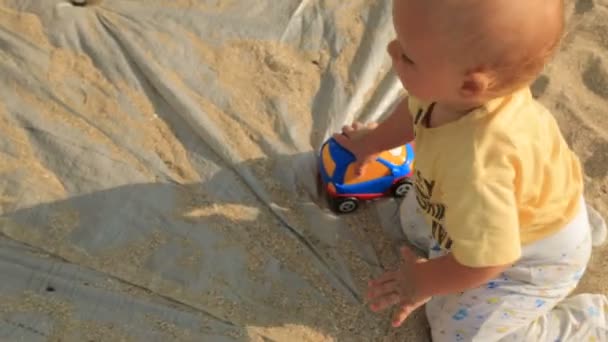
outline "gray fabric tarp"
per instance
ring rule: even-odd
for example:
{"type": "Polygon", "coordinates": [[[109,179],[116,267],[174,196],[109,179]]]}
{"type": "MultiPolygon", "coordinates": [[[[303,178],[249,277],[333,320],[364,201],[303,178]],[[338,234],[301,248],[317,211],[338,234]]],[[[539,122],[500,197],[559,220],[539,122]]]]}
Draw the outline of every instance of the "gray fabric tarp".
{"type": "MultiPolygon", "coordinates": [[[[0,340],[14,341],[175,341],[290,340],[376,340],[397,338],[386,315],[372,314],[364,304],[365,281],[396,260],[395,247],[402,242],[395,200],[382,200],[365,206],[356,214],[338,217],[329,212],[316,184],[316,151],[326,138],[352,119],[377,120],[390,111],[402,91],[392,72],[384,47],[392,37],[391,4],[383,1],[209,0],[98,0],[83,8],[56,0],[1,0],[0,5],[0,259],[0,340]]],[[[420,316],[407,324],[422,326],[420,316]]]]}

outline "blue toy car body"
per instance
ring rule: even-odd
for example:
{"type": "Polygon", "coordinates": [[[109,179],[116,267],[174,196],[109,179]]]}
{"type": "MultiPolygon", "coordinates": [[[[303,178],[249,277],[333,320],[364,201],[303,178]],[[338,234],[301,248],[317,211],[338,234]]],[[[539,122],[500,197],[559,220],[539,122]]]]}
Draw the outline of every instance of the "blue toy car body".
{"type": "Polygon", "coordinates": [[[319,171],[321,180],[328,195],[333,210],[342,213],[348,213],[357,210],[359,200],[368,200],[381,197],[391,193],[396,197],[404,197],[413,186],[410,179],[413,174],[414,156],[414,143],[404,145],[389,151],[382,152],[375,161],[367,165],[365,173],[359,176],[354,175],[354,166],[355,158],[353,154],[338,144],[335,139],[331,138],[322,145],[319,157],[319,171]]]}

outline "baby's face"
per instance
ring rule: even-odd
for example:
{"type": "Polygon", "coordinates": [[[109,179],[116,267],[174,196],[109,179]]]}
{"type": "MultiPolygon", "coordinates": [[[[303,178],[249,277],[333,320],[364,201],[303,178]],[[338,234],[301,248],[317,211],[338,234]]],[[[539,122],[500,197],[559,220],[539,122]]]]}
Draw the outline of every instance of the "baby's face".
{"type": "MultiPolygon", "coordinates": [[[[420,99],[428,101],[449,102],[455,103],[461,101],[459,91],[463,80],[464,70],[451,58],[445,45],[448,41],[433,25],[428,16],[419,4],[421,0],[394,0],[393,17],[397,38],[388,45],[388,52],[392,59],[394,69],[408,93],[420,99]]],[[[452,54],[454,49],[450,49],[452,54]]]]}

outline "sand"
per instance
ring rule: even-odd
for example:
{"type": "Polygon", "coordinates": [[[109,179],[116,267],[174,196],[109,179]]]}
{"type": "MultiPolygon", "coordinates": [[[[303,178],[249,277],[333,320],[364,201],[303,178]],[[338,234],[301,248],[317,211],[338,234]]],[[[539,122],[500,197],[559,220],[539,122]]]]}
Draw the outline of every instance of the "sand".
{"type": "MultiPolygon", "coordinates": [[[[332,267],[345,267],[352,277],[355,288],[362,292],[368,277],[396,262],[395,242],[384,234],[371,208],[342,219],[346,228],[353,229],[354,238],[337,243],[338,237],[324,237],[309,227],[314,224],[304,207],[324,204],[313,191],[300,185],[297,179],[276,179],[276,169],[287,166],[280,156],[313,150],[315,139],[324,132],[315,131],[310,103],[315,96],[324,74],[333,73],[344,85],[346,95],[351,95],[357,80],[350,67],[356,57],[365,29],[360,13],[365,6],[373,6],[377,1],[353,1],[335,12],[336,30],[345,37],[346,44],[337,54],[326,47],[301,51],[285,44],[252,39],[234,39],[218,46],[191,32],[181,32],[193,49],[187,56],[209,66],[216,78],[204,81],[217,83],[226,96],[224,103],[207,98],[189,86],[189,75],[180,75],[156,60],[152,51],[143,51],[161,81],[171,82],[225,138],[223,147],[214,146],[213,131],[205,136],[215,156],[209,158],[228,171],[244,164],[265,190],[244,196],[241,203],[222,203],[199,187],[187,186],[206,179],[193,148],[185,144],[170,119],[159,117],[155,101],[137,84],[101,73],[91,56],[55,46],[46,35],[43,20],[33,14],[14,10],[14,1],[0,0],[0,27],[12,31],[49,54],[33,67],[53,90],[55,103],[33,85],[16,82],[8,84],[42,119],[83,134],[98,148],[94,151],[139,171],[142,182],[153,182],[164,177],[176,184],[176,207],[172,218],[215,230],[230,237],[214,246],[218,249],[240,248],[246,251],[244,271],[252,282],[265,283],[260,275],[273,257],[286,270],[300,275],[311,287],[288,300],[284,284],[270,283],[274,294],[263,303],[238,303],[223,298],[217,291],[189,292],[175,281],[164,279],[145,268],[152,254],[172,243],[181,245],[183,252],[175,266],[191,274],[204,273],[201,267],[210,252],[198,250],[189,238],[169,235],[163,226],[152,227],[149,234],[117,247],[108,247],[97,254],[70,246],[69,239],[83,219],[74,208],[61,206],[51,215],[48,232],[29,231],[11,222],[2,222],[2,233],[68,261],[96,270],[196,309],[206,309],[225,320],[245,325],[247,337],[254,341],[282,340],[323,341],[342,340],[427,341],[428,332],[423,313],[419,311],[400,329],[390,329],[387,315],[372,315],[362,303],[354,303],[338,293],[319,265],[308,257],[305,241],[332,267]],[[262,306],[276,308],[276,312],[264,315],[303,317],[306,323],[275,326],[248,324],[262,314],[262,306]],[[370,242],[380,265],[364,260],[357,247],[370,242]],[[289,237],[276,228],[280,222],[298,233],[289,237]],[[66,79],[83,81],[77,97],[66,79]],[[117,99],[129,103],[132,113],[117,103],[117,99]],[[321,305],[315,295],[326,300],[321,305]]],[[[560,52],[533,86],[534,95],[554,113],[567,140],[578,154],[585,169],[586,195],[589,202],[608,218],[608,17],[608,0],[580,0],[568,4],[568,31],[560,52]]],[[[36,153],[27,131],[7,115],[6,105],[0,102],[0,139],[10,141],[12,153],[0,153],[0,175],[21,174],[22,182],[0,195],[2,213],[10,213],[14,208],[66,199],[78,191],[65,188],[67,175],[36,153]],[[28,202],[17,197],[20,192],[42,188],[37,198],[28,202]]],[[[76,331],[89,331],[88,339],[111,338],[122,340],[122,332],[93,322],[78,321],[72,316],[70,303],[55,302],[29,293],[3,301],[12,304],[0,310],[54,313],[58,316],[52,339],[68,338],[76,331]]],[[[608,245],[594,250],[592,262],[577,292],[608,293],[608,245]]],[[[175,9],[190,8],[220,14],[239,6],[237,1],[207,1],[182,0],[171,3],[175,9]]],[[[194,339],[191,333],[151,316],[148,323],[176,340],[194,339]]],[[[101,8],[98,13],[118,29],[129,29],[128,19],[101,8]]],[[[158,32],[157,42],[179,52],[179,47],[166,32],[158,32]]],[[[222,277],[213,279],[217,289],[232,286],[222,277]]],[[[338,1],[323,1],[327,9],[337,8],[338,1]]],[[[95,26],[86,29],[94,37],[101,37],[95,26]]],[[[144,46],[148,42],[132,36],[133,41],[144,46]]],[[[5,58],[0,50],[0,62],[5,58]]]]}
{"type": "MultiPolygon", "coordinates": [[[[567,140],[579,156],[584,167],[586,184],[585,193],[587,201],[600,211],[604,217],[608,217],[608,116],[606,110],[608,106],[608,22],[608,1],[580,0],[570,6],[567,33],[561,50],[534,88],[541,101],[553,111],[567,140]]],[[[608,277],[605,272],[608,262],[608,245],[594,251],[589,269],[577,292],[591,292],[608,293],[608,277]]]]}

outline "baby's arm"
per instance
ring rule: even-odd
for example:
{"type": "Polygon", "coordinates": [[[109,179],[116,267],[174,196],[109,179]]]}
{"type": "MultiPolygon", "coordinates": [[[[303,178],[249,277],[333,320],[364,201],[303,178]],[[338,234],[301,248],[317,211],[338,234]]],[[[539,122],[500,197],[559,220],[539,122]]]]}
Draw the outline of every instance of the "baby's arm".
{"type": "Polygon", "coordinates": [[[486,267],[470,267],[462,265],[456,260],[452,254],[448,255],[421,263],[415,265],[412,274],[421,297],[428,297],[458,293],[480,286],[495,278],[511,265],[505,265],[486,267]]]}
{"type": "Polygon", "coordinates": [[[410,142],[414,139],[413,126],[413,120],[408,107],[408,99],[406,96],[398,105],[390,116],[386,120],[379,124],[377,128],[365,136],[362,140],[366,149],[366,154],[374,154],[400,146],[410,142]]]}
{"type": "Polygon", "coordinates": [[[370,305],[373,311],[382,311],[394,305],[399,305],[399,309],[395,313],[393,320],[393,326],[397,327],[417,308],[434,296],[441,295],[456,294],[482,285],[495,278],[510,265],[474,268],[462,265],[451,254],[431,260],[417,259],[408,248],[402,248],[403,260],[398,270],[386,272],[377,279],[370,281],[367,297],[370,301],[370,305]]]}
{"type": "Polygon", "coordinates": [[[408,98],[406,97],[399,103],[395,109],[387,119],[379,124],[376,128],[366,133],[363,137],[355,139],[349,139],[349,137],[342,135],[335,135],[334,137],[338,142],[356,155],[358,160],[363,161],[368,157],[376,154],[405,144],[410,142],[414,139],[413,126],[413,119],[408,108],[408,98]]]}

